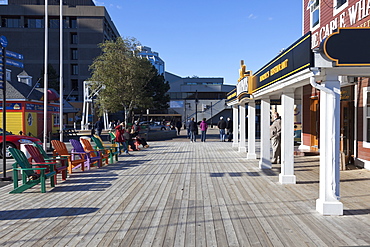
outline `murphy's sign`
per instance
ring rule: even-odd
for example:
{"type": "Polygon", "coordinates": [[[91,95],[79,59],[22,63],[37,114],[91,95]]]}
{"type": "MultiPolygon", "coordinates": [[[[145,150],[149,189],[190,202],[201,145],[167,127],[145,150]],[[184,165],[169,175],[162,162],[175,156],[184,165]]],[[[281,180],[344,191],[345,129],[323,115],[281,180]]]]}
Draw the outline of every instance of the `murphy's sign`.
{"type": "Polygon", "coordinates": [[[272,60],[265,66],[254,74],[253,73],[254,78],[253,87],[248,91],[252,93],[279,81],[300,71],[310,67],[313,63],[313,54],[311,50],[311,33],[308,33],[302,37],[272,60]]]}

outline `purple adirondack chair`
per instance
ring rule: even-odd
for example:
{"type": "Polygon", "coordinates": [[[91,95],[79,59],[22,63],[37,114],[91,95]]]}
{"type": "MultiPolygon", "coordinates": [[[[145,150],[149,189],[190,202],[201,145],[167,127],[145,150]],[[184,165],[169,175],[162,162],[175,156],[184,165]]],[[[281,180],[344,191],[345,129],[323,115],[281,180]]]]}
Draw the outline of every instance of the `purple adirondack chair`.
{"type": "Polygon", "coordinates": [[[95,166],[100,167],[102,166],[102,157],[101,157],[99,152],[97,150],[95,154],[96,155],[91,155],[91,152],[87,151],[85,151],[82,145],[79,141],[72,139],[69,140],[73,148],[72,152],[75,153],[80,153],[84,155],[86,160],[85,164],[84,164],[86,168],[91,169],[89,168],[93,165],[97,165],[95,166]]]}

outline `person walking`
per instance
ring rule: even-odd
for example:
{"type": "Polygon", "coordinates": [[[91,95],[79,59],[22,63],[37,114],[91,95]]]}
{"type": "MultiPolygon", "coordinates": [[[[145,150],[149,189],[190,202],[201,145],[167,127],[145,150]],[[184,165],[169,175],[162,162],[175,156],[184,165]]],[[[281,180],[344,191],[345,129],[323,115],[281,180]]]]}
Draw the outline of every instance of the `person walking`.
{"type": "Polygon", "coordinates": [[[177,135],[180,135],[180,131],[182,126],[182,124],[180,120],[177,120],[176,123],[177,135]]]}
{"type": "Polygon", "coordinates": [[[220,141],[223,142],[225,141],[225,136],[226,122],[223,118],[221,115],[220,120],[217,125],[219,129],[220,137],[220,141]]]}
{"type": "Polygon", "coordinates": [[[205,142],[206,138],[206,132],[208,128],[208,124],[206,122],[206,118],[203,118],[202,122],[200,123],[201,137],[201,142],[205,142]]]}
{"type": "Polygon", "coordinates": [[[227,118],[226,128],[227,132],[226,134],[228,135],[228,142],[231,142],[233,137],[233,121],[229,118],[227,118]]]}
{"type": "Polygon", "coordinates": [[[101,133],[104,127],[103,121],[101,121],[101,117],[99,117],[97,121],[94,125],[95,132],[97,136],[98,135],[100,138],[101,134],[101,133]]]}
{"type": "Polygon", "coordinates": [[[198,129],[197,127],[197,123],[194,121],[194,117],[192,117],[189,123],[190,137],[190,142],[193,143],[191,142],[196,142],[196,133],[198,129]]]}
{"type": "Polygon", "coordinates": [[[273,116],[273,122],[270,127],[270,137],[272,145],[272,149],[273,153],[272,155],[272,159],[271,163],[274,164],[280,163],[281,161],[281,118],[277,112],[274,112],[272,118],[273,116]]]}
{"type": "Polygon", "coordinates": [[[190,129],[190,124],[191,120],[189,119],[188,119],[185,125],[185,127],[187,130],[187,138],[190,139],[190,132],[191,134],[190,129]]]}

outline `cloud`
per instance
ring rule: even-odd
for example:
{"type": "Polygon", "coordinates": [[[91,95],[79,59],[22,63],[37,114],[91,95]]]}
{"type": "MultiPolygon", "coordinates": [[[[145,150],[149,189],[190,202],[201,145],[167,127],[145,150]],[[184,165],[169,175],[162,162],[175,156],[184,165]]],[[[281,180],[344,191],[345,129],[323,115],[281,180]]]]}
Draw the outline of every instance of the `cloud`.
{"type": "Polygon", "coordinates": [[[256,19],[258,17],[253,14],[250,14],[248,17],[248,19],[256,19]]]}

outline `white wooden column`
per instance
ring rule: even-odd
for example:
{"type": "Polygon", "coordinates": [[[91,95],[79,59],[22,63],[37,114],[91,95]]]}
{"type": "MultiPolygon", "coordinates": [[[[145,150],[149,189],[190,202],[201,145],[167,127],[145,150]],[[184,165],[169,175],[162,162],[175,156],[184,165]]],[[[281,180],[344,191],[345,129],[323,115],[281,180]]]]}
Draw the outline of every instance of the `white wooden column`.
{"type": "Polygon", "coordinates": [[[240,112],[239,110],[240,116],[239,115],[240,122],[240,137],[239,148],[239,152],[246,152],[246,105],[245,103],[241,103],[240,106],[240,112]]]}
{"type": "Polygon", "coordinates": [[[255,123],[256,125],[255,116],[256,118],[255,109],[255,101],[253,100],[251,100],[248,105],[248,148],[247,159],[255,159],[257,158],[255,150],[256,141],[255,134],[255,123]]]}
{"type": "Polygon", "coordinates": [[[239,147],[239,106],[237,105],[233,105],[233,142],[232,147],[239,147]]]}
{"type": "Polygon", "coordinates": [[[280,113],[282,116],[281,124],[282,122],[281,149],[281,172],[279,175],[279,182],[282,184],[296,184],[296,177],[294,174],[294,89],[285,89],[281,97],[282,103],[282,112],[280,113]]]}
{"type": "Polygon", "coordinates": [[[265,98],[261,99],[261,151],[259,164],[259,168],[262,169],[271,169],[272,167],[270,157],[270,122],[271,122],[270,115],[270,99],[268,98],[265,98]]]}
{"type": "Polygon", "coordinates": [[[343,204],[339,201],[340,191],[340,177],[339,170],[340,172],[339,151],[340,119],[340,83],[337,76],[328,74],[321,85],[330,90],[320,90],[320,166],[319,197],[316,202],[316,210],[324,215],[343,215],[343,204]]]}

